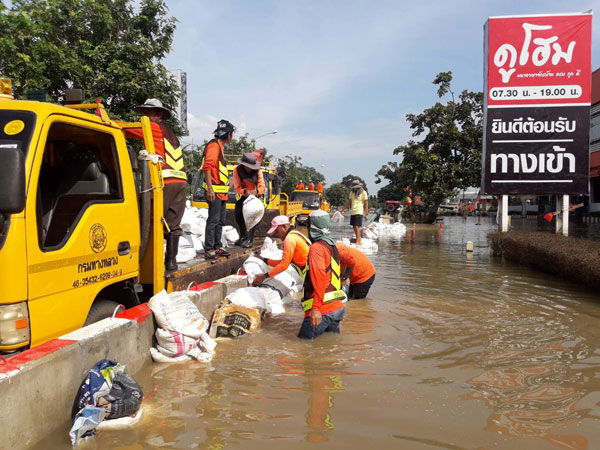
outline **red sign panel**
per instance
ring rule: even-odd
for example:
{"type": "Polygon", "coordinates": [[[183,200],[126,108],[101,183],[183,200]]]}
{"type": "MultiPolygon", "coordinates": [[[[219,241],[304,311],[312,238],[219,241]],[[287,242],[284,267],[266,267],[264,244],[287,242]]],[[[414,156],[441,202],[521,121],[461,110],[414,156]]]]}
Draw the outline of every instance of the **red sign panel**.
{"type": "Polygon", "coordinates": [[[592,13],[568,15],[502,17],[490,18],[486,24],[487,102],[488,107],[511,105],[572,104],[589,104],[591,99],[591,47],[592,13]]]}

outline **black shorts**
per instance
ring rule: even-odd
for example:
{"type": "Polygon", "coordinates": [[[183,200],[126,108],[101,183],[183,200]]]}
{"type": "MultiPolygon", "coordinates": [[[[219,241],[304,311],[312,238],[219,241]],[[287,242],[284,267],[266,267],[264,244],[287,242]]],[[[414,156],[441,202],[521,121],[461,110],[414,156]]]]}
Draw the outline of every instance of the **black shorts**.
{"type": "Polygon", "coordinates": [[[350,222],[351,226],[362,226],[362,223],[363,215],[361,214],[350,215],[350,222]]]}
{"type": "Polygon", "coordinates": [[[375,274],[373,274],[368,280],[362,283],[351,284],[349,291],[349,299],[361,299],[366,297],[375,279],[375,274]]]}

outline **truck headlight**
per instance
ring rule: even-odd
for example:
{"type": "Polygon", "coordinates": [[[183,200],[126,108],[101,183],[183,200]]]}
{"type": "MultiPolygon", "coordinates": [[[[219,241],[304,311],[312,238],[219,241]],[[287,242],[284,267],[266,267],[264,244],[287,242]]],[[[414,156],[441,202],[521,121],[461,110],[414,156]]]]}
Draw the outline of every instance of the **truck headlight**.
{"type": "Polygon", "coordinates": [[[29,342],[30,336],[30,329],[28,315],[28,310],[26,302],[23,302],[14,304],[0,305],[0,347],[18,347],[20,343],[24,345],[29,342]]]}

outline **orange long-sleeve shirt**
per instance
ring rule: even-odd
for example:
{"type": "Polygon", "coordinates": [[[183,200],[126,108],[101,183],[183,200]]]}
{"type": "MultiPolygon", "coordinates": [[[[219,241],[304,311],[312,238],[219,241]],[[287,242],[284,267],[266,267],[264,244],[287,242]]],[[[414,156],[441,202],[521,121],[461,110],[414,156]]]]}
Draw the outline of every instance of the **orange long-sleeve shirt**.
{"type": "MultiPolygon", "coordinates": [[[[150,122],[153,140],[156,153],[164,159],[165,157],[165,152],[163,138],[164,138],[162,130],[157,122],[150,122]]],[[[142,140],[144,139],[143,134],[143,130],[140,128],[130,128],[123,130],[126,137],[142,140]]],[[[165,184],[173,183],[186,182],[185,180],[177,178],[166,178],[163,180],[165,184]]]]}
{"type": "MultiPolygon", "coordinates": [[[[348,247],[340,243],[336,243],[336,246],[340,254],[340,258],[342,261],[342,254],[350,255],[344,257],[344,261],[351,261],[350,257],[355,261],[352,272],[349,277],[350,284],[364,283],[376,273],[375,268],[366,255],[361,251],[352,247],[348,247]]],[[[341,266],[341,274],[343,275],[347,267],[352,267],[351,265],[342,263],[341,266]]]]}
{"type": "Polygon", "coordinates": [[[309,249],[310,248],[306,240],[294,233],[289,233],[289,231],[283,242],[283,252],[281,260],[267,260],[267,264],[273,267],[267,274],[271,277],[275,276],[287,269],[291,262],[302,268],[307,264],[309,249]]]}
{"type": "MultiPolygon", "coordinates": [[[[263,175],[261,170],[258,171],[257,184],[256,184],[249,180],[241,178],[238,173],[238,169],[242,166],[238,166],[233,172],[234,186],[235,192],[240,195],[245,196],[244,190],[248,191],[255,190],[257,191],[257,195],[262,195],[265,191],[265,185],[263,175]]],[[[246,170],[242,168],[239,170],[246,170]]]]}
{"type": "MultiPolygon", "coordinates": [[[[219,157],[223,152],[223,145],[218,143],[216,140],[208,143],[205,149],[204,158],[204,165],[201,171],[210,171],[211,175],[211,180],[214,184],[219,178],[219,173],[218,169],[219,157]]],[[[217,197],[222,200],[228,200],[228,193],[216,193],[217,197]]]]}
{"type": "MultiPolygon", "coordinates": [[[[308,256],[309,272],[310,279],[314,289],[312,309],[318,310],[322,314],[326,314],[337,311],[344,306],[341,300],[334,301],[324,304],[323,299],[327,288],[331,283],[331,272],[326,270],[330,264],[331,256],[331,250],[330,245],[317,244],[311,245],[308,256]]],[[[348,252],[344,252],[343,256],[340,252],[340,265],[355,266],[355,260],[348,252]]],[[[311,310],[305,311],[305,317],[309,317],[311,310]]]]}

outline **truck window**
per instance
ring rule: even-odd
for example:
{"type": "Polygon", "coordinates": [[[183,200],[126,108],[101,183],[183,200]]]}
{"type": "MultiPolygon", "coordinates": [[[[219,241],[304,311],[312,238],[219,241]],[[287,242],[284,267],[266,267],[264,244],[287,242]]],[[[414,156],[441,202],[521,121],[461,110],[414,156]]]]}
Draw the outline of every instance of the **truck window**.
{"type": "Polygon", "coordinates": [[[55,122],[49,130],[39,177],[37,196],[37,217],[40,246],[41,250],[55,250],[64,246],[85,210],[91,205],[99,203],[115,203],[123,201],[123,197],[115,141],[111,134],[71,124],[55,122]]]}
{"type": "Polygon", "coordinates": [[[27,156],[29,146],[35,124],[36,117],[34,113],[26,111],[6,110],[0,110],[0,148],[15,148],[19,149],[27,156]]]}

